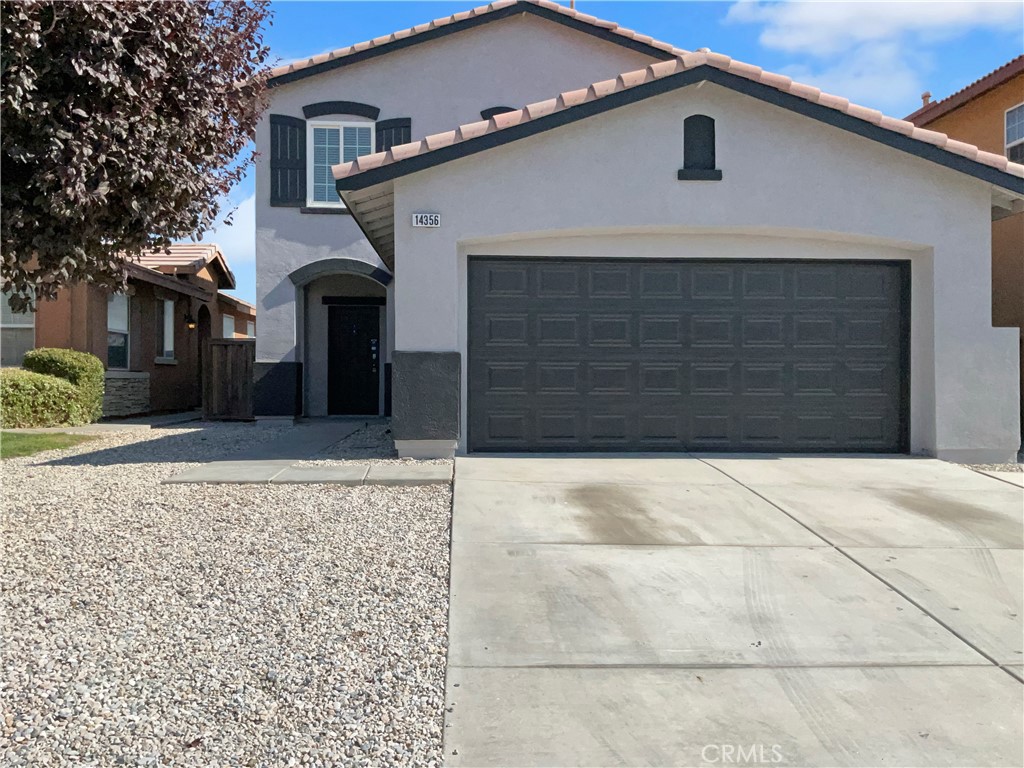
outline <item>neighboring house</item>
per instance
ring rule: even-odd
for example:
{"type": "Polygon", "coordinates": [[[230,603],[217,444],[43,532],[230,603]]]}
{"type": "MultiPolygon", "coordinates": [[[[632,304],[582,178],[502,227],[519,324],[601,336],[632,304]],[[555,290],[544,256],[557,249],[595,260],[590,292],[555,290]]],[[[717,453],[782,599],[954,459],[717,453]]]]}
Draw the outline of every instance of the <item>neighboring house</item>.
{"type": "Polygon", "coordinates": [[[201,401],[201,346],[203,339],[224,337],[227,324],[231,324],[230,338],[243,337],[256,320],[253,306],[217,291],[235,286],[235,280],[221,251],[213,244],[172,245],[169,253],[158,251],[144,254],[139,262],[127,265],[129,294],[110,294],[98,286],[82,283],[62,290],[55,301],[39,301],[35,314],[14,314],[3,301],[3,365],[19,365],[26,350],[36,347],[71,348],[96,354],[107,368],[103,416],[124,416],[159,411],[185,410],[199,406],[201,401]]]}
{"type": "Polygon", "coordinates": [[[549,2],[498,3],[274,70],[269,113],[257,130],[257,286],[261,325],[257,346],[257,415],[387,413],[390,395],[395,443],[402,456],[442,456],[457,451],[710,451],[921,452],[955,460],[994,461],[1012,458],[1020,443],[1018,422],[1006,416],[1019,391],[1017,333],[990,325],[989,233],[993,211],[1014,210],[1024,198],[1024,166],[716,53],[689,53],[549,2]]]}
{"type": "MultiPolygon", "coordinates": [[[[905,119],[921,127],[942,132],[953,138],[972,144],[985,151],[1005,155],[1011,162],[1024,163],[1024,56],[1020,56],[942,101],[930,101],[930,94],[924,94],[925,105],[905,119]]],[[[992,218],[992,322],[994,326],[1024,328],[1024,212],[1007,210],[992,218]]],[[[1024,335],[1021,339],[1021,379],[1024,380],[1024,335]]],[[[1024,388],[1020,402],[1021,419],[1024,424],[1024,388]]]]}

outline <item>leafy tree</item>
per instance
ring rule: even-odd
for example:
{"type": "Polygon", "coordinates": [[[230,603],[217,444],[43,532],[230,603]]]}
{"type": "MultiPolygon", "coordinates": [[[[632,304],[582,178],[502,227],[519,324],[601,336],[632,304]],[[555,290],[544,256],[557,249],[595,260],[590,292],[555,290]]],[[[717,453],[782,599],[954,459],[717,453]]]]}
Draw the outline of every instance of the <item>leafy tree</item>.
{"type": "Polygon", "coordinates": [[[2,215],[0,219],[3,290],[12,292],[11,307],[17,311],[32,307],[35,298],[53,298],[59,287],[83,280],[122,289],[125,263],[146,249],[163,247],[209,228],[217,219],[222,199],[254,160],[250,142],[265,102],[267,48],[261,32],[271,13],[265,1],[43,2],[0,3],[3,45],[0,61],[0,138],[2,145],[2,215]]]}

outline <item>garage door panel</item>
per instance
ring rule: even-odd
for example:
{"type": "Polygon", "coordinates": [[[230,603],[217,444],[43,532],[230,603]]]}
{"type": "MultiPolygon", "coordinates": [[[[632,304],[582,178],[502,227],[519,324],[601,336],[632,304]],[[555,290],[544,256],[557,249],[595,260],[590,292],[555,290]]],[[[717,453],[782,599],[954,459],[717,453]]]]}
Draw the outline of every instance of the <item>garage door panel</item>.
{"type": "Polygon", "coordinates": [[[469,280],[469,435],[471,450],[696,450],[899,451],[904,438],[904,266],[895,262],[746,262],[507,259],[471,257],[469,280]]]}

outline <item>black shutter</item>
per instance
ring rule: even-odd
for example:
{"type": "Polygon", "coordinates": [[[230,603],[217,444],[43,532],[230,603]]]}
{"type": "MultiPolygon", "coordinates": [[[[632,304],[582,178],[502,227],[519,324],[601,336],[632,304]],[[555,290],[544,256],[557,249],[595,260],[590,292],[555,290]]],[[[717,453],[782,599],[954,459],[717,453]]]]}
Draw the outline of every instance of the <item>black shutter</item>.
{"type": "Polygon", "coordinates": [[[376,152],[383,152],[395,146],[411,142],[411,118],[394,118],[376,122],[376,152]]]}
{"type": "Polygon", "coordinates": [[[271,114],[270,119],[270,165],[271,183],[270,206],[299,207],[306,205],[306,124],[304,120],[288,116],[271,114]]]}

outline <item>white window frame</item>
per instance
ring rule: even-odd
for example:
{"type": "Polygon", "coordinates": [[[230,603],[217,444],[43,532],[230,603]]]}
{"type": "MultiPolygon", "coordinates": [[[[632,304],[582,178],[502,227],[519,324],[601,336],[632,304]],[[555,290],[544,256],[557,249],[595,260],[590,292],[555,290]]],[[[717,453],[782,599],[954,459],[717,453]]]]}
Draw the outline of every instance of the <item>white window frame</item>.
{"type": "Polygon", "coordinates": [[[1009,151],[1011,147],[1016,146],[1020,144],[1024,144],[1024,137],[1021,138],[1010,143],[1007,133],[1009,113],[1015,111],[1013,110],[1024,108],[1024,102],[1020,103],[1006,110],[1004,114],[1004,121],[1003,125],[1004,129],[1004,155],[1009,159],[1009,151]]]}
{"type": "MultiPolygon", "coordinates": [[[[108,364],[106,368],[116,370],[130,370],[131,364],[131,297],[126,294],[111,294],[108,299],[107,333],[117,333],[124,334],[125,338],[125,361],[126,363],[124,367],[110,365],[108,355],[108,364]],[[123,297],[125,304],[125,328],[116,328],[111,326],[111,318],[109,308],[111,302],[118,297],[123,297]]],[[[109,341],[107,346],[109,350],[109,341]]]]}
{"type": "Polygon", "coordinates": [[[162,300],[163,311],[161,320],[163,325],[163,349],[158,352],[157,357],[166,360],[173,360],[175,356],[174,317],[175,301],[171,300],[162,300]]]}
{"type": "Polygon", "coordinates": [[[235,338],[235,317],[232,315],[224,314],[222,317],[222,336],[226,339],[231,339],[235,338]],[[229,322],[231,326],[230,334],[227,329],[227,328],[229,322]]]}
{"type": "MultiPolygon", "coordinates": [[[[17,318],[25,317],[29,322],[16,322],[12,323],[3,321],[2,317],[0,317],[0,329],[10,329],[24,331],[31,329],[32,338],[31,347],[35,349],[36,343],[36,333],[35,312],[17,313],[11,312],[12,317],[17,318]]],[[[10,294],[5,292],[0,294],[0,301],[7,302],[10,294]]]]}
{"type": "Polygon", "coordinates": [[[344,131],[345,127],[358,128],[370,128],[370,155],[375,149],[375,122],[307,121],[306,149],[307,155],[307,173],[306,186],[307,192],[306,207],[320,207],[345,209],[345,205],[340,198],[334,201],[314,201],[314,151],[313,132],[315,128],[322,128],[335,129],[339,131],[339,143],[342,158],[344,154],[344,131]]]}
{"type": "MultiPolygon", "coordinates": [[[[27,322],[4,322],[0,315],[0,328],[14,328],[16,329],[35,328],[35,312],[14,313],[8,309],[13,318],[18,318],[22,317],[27,318],[27,322]]],[[[10,294],[5,292],[0,295],[0,300],[5,301],[5,306],[9,308],[9,304],[7,304],[10,294]]]]}
{"type": "Polygon", "coordinates": [[[255,338],[255,323],[252,321],[247,321],[246,326],[246,334],[248,338],[255,338]]]}

